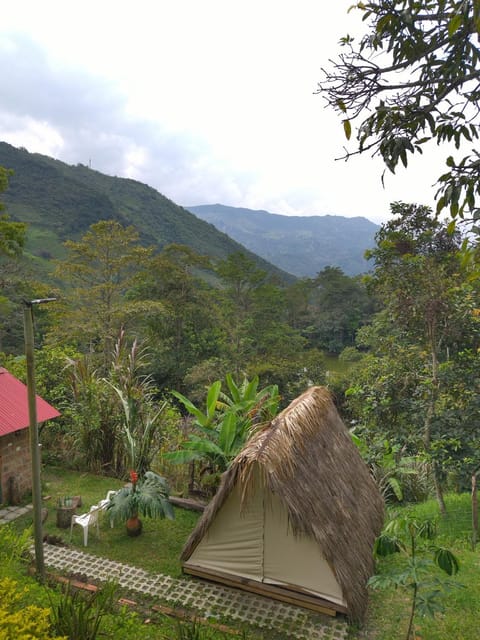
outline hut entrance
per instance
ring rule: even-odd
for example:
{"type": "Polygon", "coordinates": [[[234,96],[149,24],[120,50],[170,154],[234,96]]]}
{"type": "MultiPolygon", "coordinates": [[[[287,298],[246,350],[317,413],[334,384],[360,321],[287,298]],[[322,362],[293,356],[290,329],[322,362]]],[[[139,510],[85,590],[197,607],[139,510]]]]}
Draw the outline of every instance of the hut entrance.
{"type": "Polygon", "coordinates": [[[285,589],[285,600],[292,602],[305,594],[307,606],[310,599],[316,604],[310,608],[334,615],[335,610],[346,612],[346,604],[342,591],[334,574],[314,540],[305,536],[294,536],[289,526],[287,510],[278,497],[265,491],[257,465],[255,465],[253,483],[247,501],[242,505],[241,486],[237,483],[212,523],[206,535],[184,565],[185,572],[203,576],[214,575],[224,575],[233,583],[239,579],[244,586],[250,586],[250,590],[266,594],[271,590],[285,589]]]}

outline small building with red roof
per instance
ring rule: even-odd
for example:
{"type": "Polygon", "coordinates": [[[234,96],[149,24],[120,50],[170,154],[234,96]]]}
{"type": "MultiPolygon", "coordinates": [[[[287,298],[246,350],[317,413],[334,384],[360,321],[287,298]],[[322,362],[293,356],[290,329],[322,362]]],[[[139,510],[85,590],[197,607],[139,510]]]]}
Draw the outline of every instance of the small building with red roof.
{"type": "MultiPolygon", "coordinates": [[[[32,478],[31,457],[29,435],[29,416],[27,386],[10,373],[4,368],[0,368],[0,503],[9,503],[14,504],[24,495],[32,490],[32,478]]],[[[37,395],[36,398],[37,422],[41,423],[61,415],[57,410],[37,395]]]]}

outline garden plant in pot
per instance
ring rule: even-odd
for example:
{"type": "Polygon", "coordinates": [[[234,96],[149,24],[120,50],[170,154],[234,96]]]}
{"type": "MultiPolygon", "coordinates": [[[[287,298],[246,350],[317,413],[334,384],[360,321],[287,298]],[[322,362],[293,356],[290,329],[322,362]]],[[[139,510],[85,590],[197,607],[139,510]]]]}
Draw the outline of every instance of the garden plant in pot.
{"type": "Polygon", "coordinates": [[[142,531],[142,523],[139,516],[174,519],[174,510],[168,499],[169,489],[165,479],[152,471],[147,471],[140,480],[136,471],[130,471],[130,483],[113,495],[107,507],[110,518],[114,521],[126,521],[127,534],[132,537],[140,535],[142,531]]]}

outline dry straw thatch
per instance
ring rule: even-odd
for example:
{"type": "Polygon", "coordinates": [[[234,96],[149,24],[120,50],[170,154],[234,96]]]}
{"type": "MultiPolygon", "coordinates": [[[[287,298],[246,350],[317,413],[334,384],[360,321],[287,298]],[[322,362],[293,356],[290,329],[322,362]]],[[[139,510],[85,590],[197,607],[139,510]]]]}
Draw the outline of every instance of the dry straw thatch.
{"type": "Polygon", "coordinates": [[[182,553],[182,561],[188,560],[237,482],[241,482],[243,501],[248,500],[253,468],[258,465],[267,489],[277,495],[287,508],[290,525],[294,534],[309,536],[316,541],[342,589],[350,619],[362,620],[367,604],[367,581],[373,572],[373,544],[381,529],[384,515],[384,504],[379,491],[339,415],[328,390],[323,387],[312,387],[293,402],[270,423],[254,434],[223,476],[218,492],[207,508],[187,542],[182,553]]]}

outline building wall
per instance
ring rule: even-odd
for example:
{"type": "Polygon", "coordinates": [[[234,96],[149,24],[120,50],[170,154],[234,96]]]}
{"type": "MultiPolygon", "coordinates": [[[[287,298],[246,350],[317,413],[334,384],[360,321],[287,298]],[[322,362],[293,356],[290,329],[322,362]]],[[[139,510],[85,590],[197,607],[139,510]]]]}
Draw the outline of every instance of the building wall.
{"type": "Polygon", "coordinates": [[[2,437],[0,437],[0,477],[1,493],[0,502],[17,504],[27,493],[32,491],[32,478],[31,461],[29,437],[29,429],[27,428],[2,437]]]}

